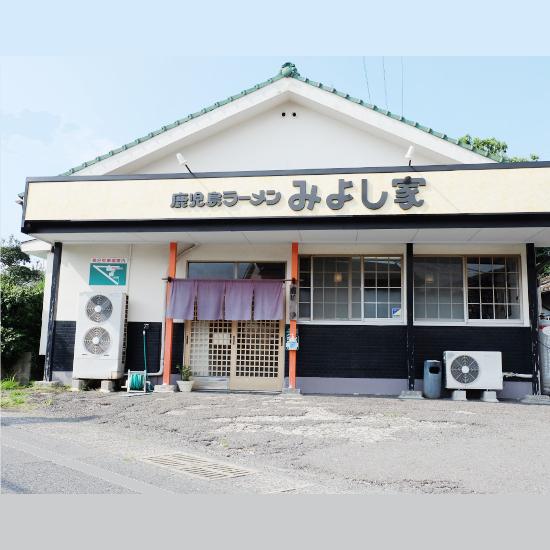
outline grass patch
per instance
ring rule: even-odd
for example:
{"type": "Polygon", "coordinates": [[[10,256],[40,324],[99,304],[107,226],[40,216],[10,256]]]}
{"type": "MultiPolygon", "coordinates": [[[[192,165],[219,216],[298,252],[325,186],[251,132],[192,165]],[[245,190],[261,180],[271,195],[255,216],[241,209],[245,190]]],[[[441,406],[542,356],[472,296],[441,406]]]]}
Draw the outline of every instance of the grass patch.
{"type": "Polygon", "coordinates": [[[27,403],[27,395],[25,391],[19,389],[16,389],[7,391],[3,390],[0,399],[0,408],[7,408],[11,409],[20,408],[24,407],[27,403]]]}
{"type": "Polygon", "coordinates": [[[38,406],[44,406],[49,407],[53,405],[55,395],[68,391],[70,386],[53,386],[48,388],[44,388],[31,385],[26,386],[20,385],[13,377],[0,381],[0,408],[5,409],[29,409],[38,406]]]}
{"type": "Polygon", "coordinates": [[[10,390],[14,390],[18,389],[22,387],[19,383],[15,378],[16,377],[12,377],[10,378],[2,379],[0,382],[0,389],[1,391],[10,390]]]}

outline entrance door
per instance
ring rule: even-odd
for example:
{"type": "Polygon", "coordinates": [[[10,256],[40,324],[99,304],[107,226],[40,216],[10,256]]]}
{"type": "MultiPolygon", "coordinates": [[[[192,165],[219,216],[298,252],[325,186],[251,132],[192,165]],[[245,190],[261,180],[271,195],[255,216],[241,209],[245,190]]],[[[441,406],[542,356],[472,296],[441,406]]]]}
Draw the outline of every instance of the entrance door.
{"type": "Polygon", "coordinates": [[[186,321],[185,328],[184,362],[191,367],[196,389],[228,389],[232,351],[232,322],[226,321],[186,321]]]}
{"type": "Polygon", "coordinates": [[[284,377],[284,321],[187,321],[186,325],[185,352],[185,363],[190,365],[197,389],[215,389],[281,391],[284,377]]]}
{"type": "Polygon", "coordinates": [[[234,323],[235,347],[230,372],[230,390],[249,390],[282,391],[284,368],[284,349],[283,345],[284,321],[238,321],[234,323]]]}

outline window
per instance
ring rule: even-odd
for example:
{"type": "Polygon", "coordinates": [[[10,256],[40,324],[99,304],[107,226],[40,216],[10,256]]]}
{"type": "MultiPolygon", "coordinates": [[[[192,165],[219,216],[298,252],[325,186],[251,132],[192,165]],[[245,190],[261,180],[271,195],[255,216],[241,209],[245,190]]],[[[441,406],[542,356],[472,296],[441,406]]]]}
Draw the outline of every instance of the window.
{"type": "Polygon", "coordinates": [[[188,278],[195,279],[285,279],[285,271],[286,267],[284,262],[188,262],[188,278]]]}
{"type": "Polygon", "coordinates": [[[519,270],[520,262],[518,256],[470,256],[466,257],[414,257],[414,320],[458,321],[471,320],[517,320],[521,319],[520,300],[520,279],[519,270]]]}
{"type": "Polygon", "coordinates": [[[402,259],[397,257],[355,256],[319,256],[309,257],[301,256],[299,266],[299,318],[303,320],[345,320],[382,319],[401,319],[402,281],[402,259]]]}
{"type": "Polygon", "coordinates": [[[237,279],[285,279],[285,263],[265,262],[241,262],[237,264],[237,279]]]}
{"type": "Polygon", "coordinates": [[[489,256],[468,256],[467,261],[468,295],[468,319],[520,319],[520,295],[519,272],[519,262],[517,257],[489,256]]]}
{"type": "Polygon", "coordinates": [[[463,259],[459,257],[414,257],[414,320],[424,320],[428,319],[435,320],[458,321],[464,320],[463,259]]]}
{"type": "Polygon", "coordinates": [[[235,278],[234,273],[234,264],[231,262],[188,262],[188,278],[193,279],[231,279],[235,278]]]}

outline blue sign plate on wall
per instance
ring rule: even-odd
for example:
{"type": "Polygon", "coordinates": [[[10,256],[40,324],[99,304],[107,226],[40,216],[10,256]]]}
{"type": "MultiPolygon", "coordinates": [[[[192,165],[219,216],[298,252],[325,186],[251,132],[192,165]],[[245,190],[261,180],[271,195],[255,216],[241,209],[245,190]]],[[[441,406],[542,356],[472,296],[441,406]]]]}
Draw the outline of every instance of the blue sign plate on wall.
{"type": "Polygon", "coordinates": [[[115,261],[108,259],[104,261],[94,261],[95,257],[90,264],[89,280],[89,284],[95,286],[126,286],[127,270],[127,265],[126,260],[116,259],[115,261]]]}

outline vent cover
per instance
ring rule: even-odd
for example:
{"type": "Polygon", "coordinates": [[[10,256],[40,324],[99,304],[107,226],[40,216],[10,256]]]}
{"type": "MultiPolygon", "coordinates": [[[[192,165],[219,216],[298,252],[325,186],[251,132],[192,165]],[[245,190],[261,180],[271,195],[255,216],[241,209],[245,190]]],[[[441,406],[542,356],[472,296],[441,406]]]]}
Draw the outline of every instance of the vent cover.
{"type": "Polygon", "coordinates": [[[97,323],[105,322],[110,318],[113,308],[111,301],[105,295],[95,295],[89,299],[86,305],[86,313],[89,319],[97,323]]]}
{"type": "Polygon", "coordinates": [[[458,382],[462,384],[470,384],[478,378],[479,374],[479,366],[476,360],[472,357],[468,355],[460,355],[453,360],[450,367],[452,377],[458,382]]]}
{"type": "Polygon", "coordinates": [[[221,463],[204,458],[180,453],[156,456],[143,458],[143,460],[174,471],[209,480],[238,477],[253,474],[253,471],[231,465],[221,463]]]}
{"type": "Polygon", "coordinates": [[[100,327],[94,327],[86,332],[84,339],[84,345],[88,352],[95,355],[99,355],[105,353],[109,348],[111,341],[109,333],[104,329],[100,327]]]}

